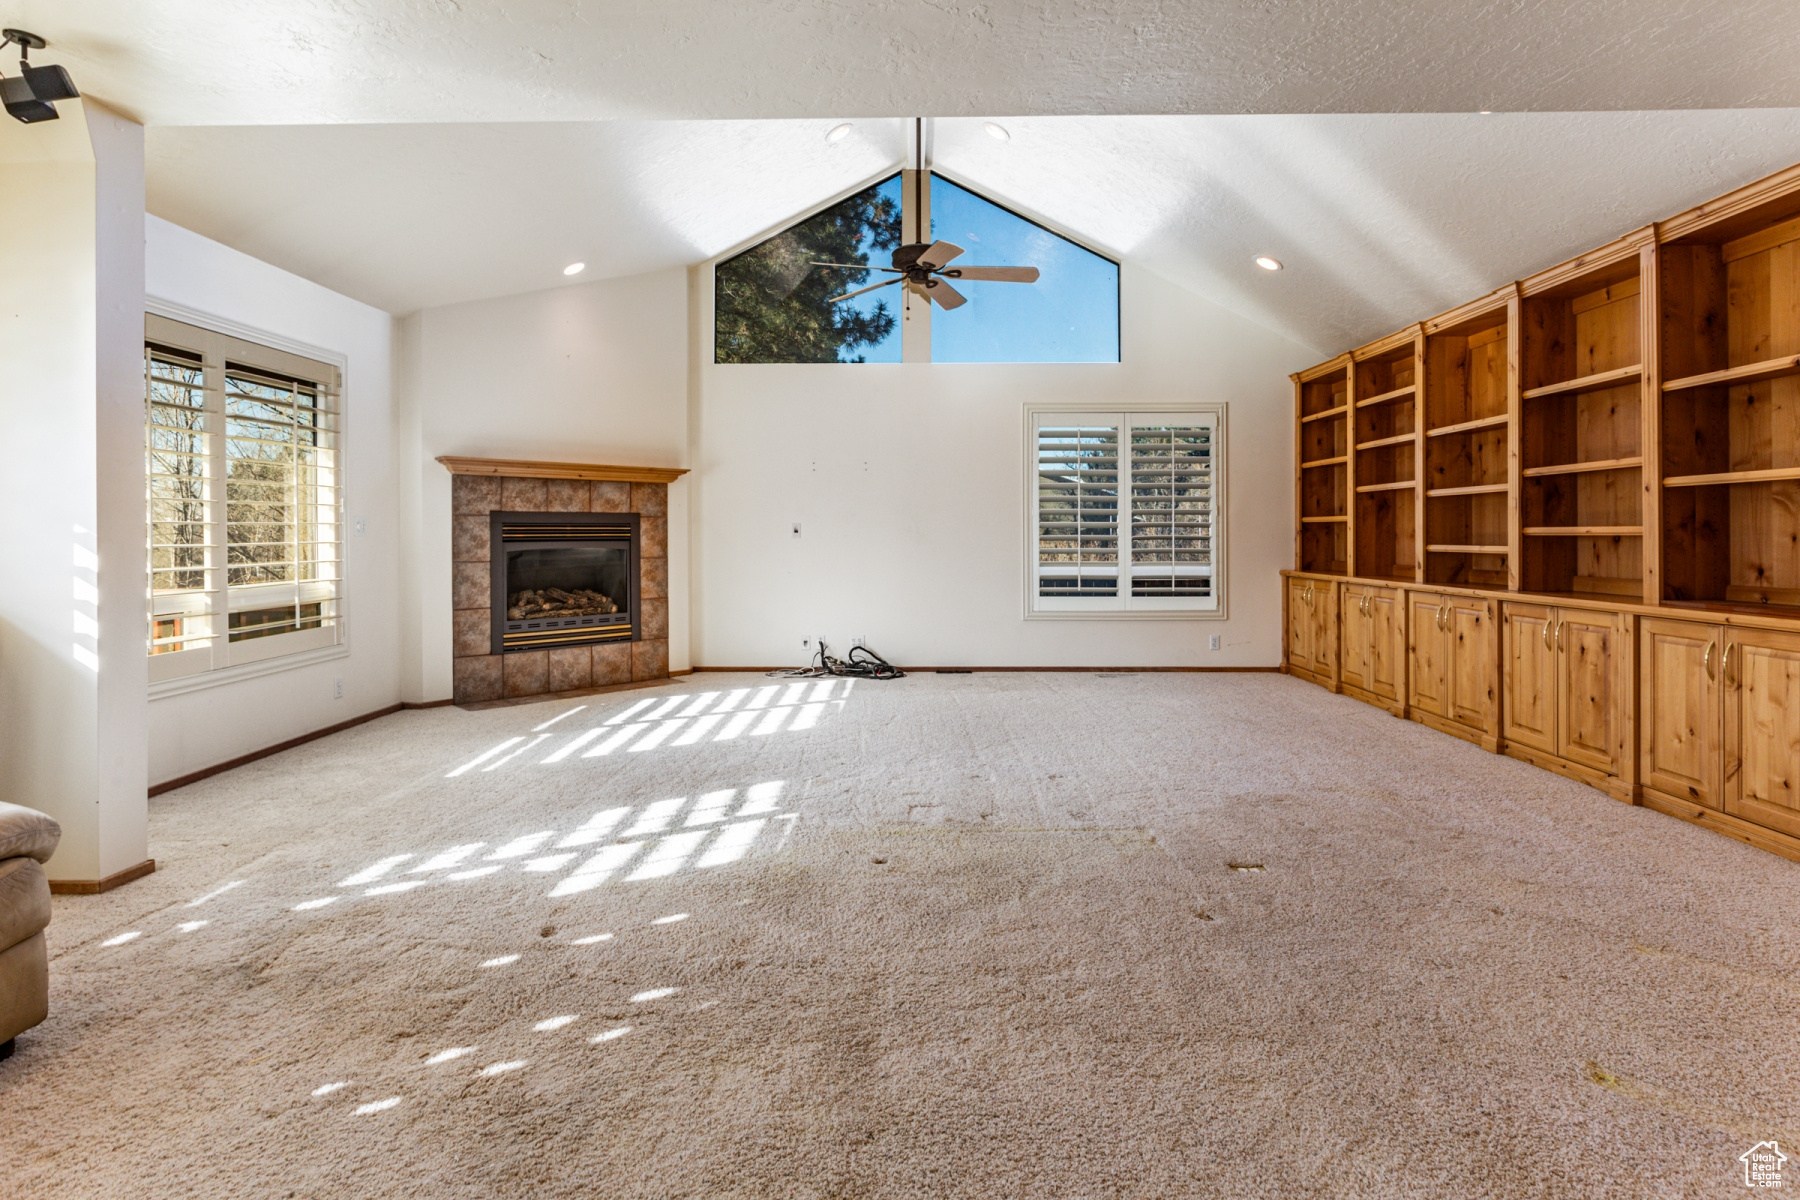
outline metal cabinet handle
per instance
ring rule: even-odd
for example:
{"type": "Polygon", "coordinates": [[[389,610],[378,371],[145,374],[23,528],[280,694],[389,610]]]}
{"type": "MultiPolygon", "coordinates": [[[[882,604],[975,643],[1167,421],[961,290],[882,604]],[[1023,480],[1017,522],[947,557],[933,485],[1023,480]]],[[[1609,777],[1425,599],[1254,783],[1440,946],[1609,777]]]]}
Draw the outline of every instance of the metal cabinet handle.
{"type": "Polygon", "coordinates": [[[1716,681],[1716,675],[1713,664],[1713,657],[1716,647],[1716,642],[1710,640],[1705,649],[1703,662],[1709,681],[1716,681]]]}
{"type": "Polygon", "coordinates": [[[1562,640],[1564,621],[1558,620],[1556,624],[1555,641],[1555,647],[1559,652],[1562,648],[1562,640]]]}
{"type": "Polygon", "coordinates": [[[1721,672],[1728,686],[1732,683],[1731,668],[1732,652],[1735,648],[1737,643],[1733,642],[1727,642],[1723,657],[1721,672]]]}
{"type": "Polygon", "coordinates": [[[1547,618],[1543,630],[1543,638],[1542,638],[1544,649],[1549,652],[1552,648],[1552,628],[1553,622],[1547,618]]]}

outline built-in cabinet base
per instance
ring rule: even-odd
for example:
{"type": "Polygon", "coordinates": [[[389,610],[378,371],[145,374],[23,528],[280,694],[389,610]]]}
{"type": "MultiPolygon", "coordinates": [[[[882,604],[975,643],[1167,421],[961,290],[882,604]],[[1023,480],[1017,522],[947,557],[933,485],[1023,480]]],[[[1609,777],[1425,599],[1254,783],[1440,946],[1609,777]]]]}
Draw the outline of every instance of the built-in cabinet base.
{"type": "Polygon", "coordinates": [[[1800,635],[1778,618],[1720,614],[1707,621],[1671,617],[1668,610],[1574,598],[1427,587],[1284,572],[1286,672],[1462,740],[1589,785],[1624,803],[1640,803],[1800,862],[1800,635]]]}

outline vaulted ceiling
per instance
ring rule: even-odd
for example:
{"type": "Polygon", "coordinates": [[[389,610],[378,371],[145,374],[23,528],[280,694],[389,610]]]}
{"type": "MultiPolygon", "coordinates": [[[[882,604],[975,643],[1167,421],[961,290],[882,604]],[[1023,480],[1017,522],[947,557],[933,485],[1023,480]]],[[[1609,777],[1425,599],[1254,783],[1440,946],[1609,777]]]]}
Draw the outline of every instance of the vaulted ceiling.
{"type": "Polygon", "coordinates": [[[586,260],[582,281],[702,261],[903,162],[906,115],[936,116],[929,141],[935,166],[983,191],[1326,352],[1382,333],[1800,158],[1799,6],[1787,0],[1513,0],[1377,0],[944,2],[593,3],[565,0],[15,0],[7,23],[43,33],[87,93],[147,122],[151,211],[392,312],[560,285],[565,262],[586,260]],[[1288,264],[1274,275],[1250,265],[1263,252],[1288,264]],[[1003,144],[981,132],[990,116],[1013,133],[1003,144]],[[852,136],[828,145],[824,130],[852,119],[852,136]]]}

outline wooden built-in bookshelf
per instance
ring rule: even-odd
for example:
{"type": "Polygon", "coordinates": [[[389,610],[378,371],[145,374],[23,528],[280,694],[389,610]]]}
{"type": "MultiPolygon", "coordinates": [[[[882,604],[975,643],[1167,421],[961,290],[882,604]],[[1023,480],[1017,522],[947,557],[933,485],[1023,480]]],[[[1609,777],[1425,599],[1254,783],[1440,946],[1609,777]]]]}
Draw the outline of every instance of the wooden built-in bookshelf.
{"type": "Polygon", "coordinates": [[[1795,166],[1296,374],[1297,557],[1283,592],[1289,611],[1283,669],[1465,739],[1800,861],[1800,470],[1800,166],[1795,166]],[[1305,597],[1306,620],[1294,619],[1295,597],[1305,597]]]}
{"type": "Polygon", "coordinates": [[[1296,541],[1296,559],[1309,570],[1344,575],[1350,570],[1349,499],[1351,495],[1350,362],[1348,355],[1295,377],[1297,417],[1297,457],[1300,467],[1296,485],[1296,502],[1300,520],[1296,541]]]}

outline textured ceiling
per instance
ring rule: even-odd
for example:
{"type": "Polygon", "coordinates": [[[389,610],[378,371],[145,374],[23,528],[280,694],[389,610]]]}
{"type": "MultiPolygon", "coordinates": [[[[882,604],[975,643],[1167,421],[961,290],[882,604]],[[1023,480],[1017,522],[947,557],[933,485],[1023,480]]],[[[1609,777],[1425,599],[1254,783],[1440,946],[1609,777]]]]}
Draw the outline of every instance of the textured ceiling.
{"type": "MultiPolygon", "coordinates": [[[[1326,353],[1391,331],[1800,159],[1800,114],[1787,109],[1725,112],[1009,118],[1010,142],[992,140],[976,119],[936,120],[927,143],[946,174],[1326,353]],[[1254,254],[1273,254],[1288,266],[1274,275],[1251,265],[1254,254]]],[[[392,312],[562,285],[564,263],[588,262],[577,282],[703,261],[902,163],[907,124],[873,119],[828,145],[825,121],[683,122],[152,128],[147,138],[151,212],[392,312]]]]}
{"type": "Polygon", "coordinates": [[[917,0],[660,0],[156,0],[12,0],[6,22],[43,34],[86,91],[150,124],[289,124],[892,116],[1626,110],[1800,105],[1793,47],[1800,43],[1800,5],[1791,0],[917,0]]]}

